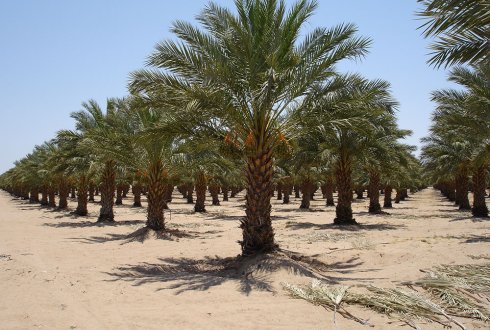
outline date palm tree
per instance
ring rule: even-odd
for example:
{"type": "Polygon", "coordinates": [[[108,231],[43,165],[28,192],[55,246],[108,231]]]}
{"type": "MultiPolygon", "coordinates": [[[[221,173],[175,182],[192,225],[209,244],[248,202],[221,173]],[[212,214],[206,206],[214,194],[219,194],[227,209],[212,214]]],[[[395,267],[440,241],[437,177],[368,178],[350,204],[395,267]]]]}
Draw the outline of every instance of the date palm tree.
{"type": "Polygon", "coordinates": [[[204,30],[182,21],[175,22],[171,30],[181,42],[168,40],[158,44],[154,53],[149,57],[148,62],[152,69],[135,72],[132,76],[131,91],[152,95],[169,86],[173,89],[173,101],[184,103],[183,110],[186,120],[207,118],[225,125],[233,137],[245,147],[247,193],[246,198],[246,215],[241,223],[242,233],[241,247],[243,256],[272,251],[277,248],[271,221],[271,198],[273,191],[273,166],[276,148],[279,142],[286,137],[294,126],[290,119],[303,98],[311,91],[311,86],[334,75],[334,66],[339,60],[363,57],[370,40],[355,37],[356,26],[344,24],[331,29],[317,28],[300,40],[302,29],[317,6],[317,2],[304,0],[295,2],[289,10],[283,0],[235,0],[236,13],[211,2],[197,17],[204,30]]]}

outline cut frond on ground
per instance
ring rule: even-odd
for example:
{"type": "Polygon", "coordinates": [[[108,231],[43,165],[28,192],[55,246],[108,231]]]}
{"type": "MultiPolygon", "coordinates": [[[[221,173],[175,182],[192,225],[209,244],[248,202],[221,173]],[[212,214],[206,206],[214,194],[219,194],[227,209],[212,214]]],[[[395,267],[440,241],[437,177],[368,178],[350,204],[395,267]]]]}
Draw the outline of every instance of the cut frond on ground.
{"type": "Polygon", "coordinates": [[[310,286],[297,286],[287,283],[282,286],[292,297],[303,299],[311,303],[323,306],[339,313],[345,317],[366,324],[366,321],[356,318],[345,309],[344,305],[358,305],[391,317],[395,317],[413,328],[418,328],[414,320],[439,323],[445,327],[450,327],[454,324],[465,330],[465,325],[452,317],[461,317],[475,319],[487,322],[490,318],[490,313],[487,309],[490,301],[490,264],[481,265],[462,265],[440,266],[430,271],[424,271],[427,275],[419,281],[402,283],[414,290],[409,292],[396,288],[389,289],[372,286],[367,286],[365,292],[355,292],[344,286],[333,286],[314,279],[310,286]],[[416,287],[422,287],[426,292],[420,292],[414,289],[416,287]]]}

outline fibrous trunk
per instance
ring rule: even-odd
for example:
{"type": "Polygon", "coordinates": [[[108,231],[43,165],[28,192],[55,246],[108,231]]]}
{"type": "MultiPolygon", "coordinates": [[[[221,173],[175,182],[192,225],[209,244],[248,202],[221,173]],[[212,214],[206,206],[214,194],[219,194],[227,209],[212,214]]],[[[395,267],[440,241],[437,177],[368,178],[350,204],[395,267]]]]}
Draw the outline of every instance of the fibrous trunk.
{"type": "Polygon", "coordinates": [[[369,197],[370,201],[369,206],[369,213],[376,214],[381,212],[381,206],[379,200],[380,173],[377,171],[370,171],[369,176],[369,197]]]}
{"type": "Polygon", "coordinates": [[[89,193],[88,201],[94,202],[95,200],[94,196],[95,190],[95,185],[92,183],[89,184],[88,195],[89,193]]]}
{"type": "Polygon", "coordinates": [[[48,204],[48,195],[47,188],[44,184],[41,188],[41,200],[40,204],[44,206],[47,206],[48,204]]]}
{"type": "Polygon", "coordinates": [[[392,208],[392,190],[393,190],[391,186],[386,186],[384,190],[384,203],[383,207],[386,208],[392,208]]]}
{"type": "Polygon", "coordinates": [[[194,186],[191,184],[187,184],[186,186],[187,192],[186,199],[187,197],[187,202],[188,204],[192,204],[194,203],[193,198],[193,194],[194,186]]]}
{"type": "Polygon", "coordinates": [[[39,201],[39,192],[37,187],[33,187],[30,192],[30,196],[29,199],[31,203],[38,203],[39,201]]]}
{"type": "Polygon", "coordinates": [[[259,144],[256,148],[256,154],[247,158],[246,178],[247,185],[246,202],[246,216],[241,222],[242,234],[243,238],[241,242],[242,254],[246,256],[252,255],[263,252],[271,252],[277,248],[274,238],[274,233],[271,220],[271,201],[273,189],[273,169],[272,150],[259,144]]]}
{"type": "Polygon", "coordinates": [[[224,185],[222,186],[223,200],[223,201],[227,201],[229,200],[228,196],[229,190],[228,186],[224,185]]]}
{"type": "Polygon", "coordinates": [[[338,202],[336,208],[336,217],[333,223],[343,225],[358,224],[355,220],[352,215],[352,209],[351,205],[352,201],[352,165],[351,160],[349,154],[345,152],[341,152],[341,156],[338,161],[336,167],[336,178],[338,193],[338,202]]]}
{"type": "Polygon", "coordinates": [[[303,181],[302,185],[301,186],[302,196],[302,200],[300,206],[301,209],[309,209],[310,205],[311,197],[314,187],[312,181],[307,179],[308,180],[303,181]]]}
{"type": "Polygon", "coordinates": [[[482,165],[474,169],[473,174],[473,202],[472,213],[474,217],[488,217],[488,209],[486,205],[485,198],[485,191],[486,185],[485,181],[486,177],[486,167],[482,165]]]}
{"type": "Polygon", "coordinates": [[[471,208],[468,197],[468,177],[467,170],[464,168],[459,171],[457,176],[456,179],[456,204],[459,205],[459,209],[462,210],[470,210],[471,208]]]}
{"type": "Polygon", "coordinates": [[[333,180],[331,176],[328,176],[325,185],[325,190],[326,206],[335,206],[334,201],[333,192],[334,188],[334,184],[333,180]]]}
{"type": "Polygon", "coordinates": [[[362,199],[364,198],[363,196],[364,190],[361,186],[360,189],[358,186],[355,191],[357,196],[356,199],[362,199]]]}
{"type": "Polygon", "coordinates": [[[211,183],[209,187],[209,191],[212,198],[212,205],[220,205],[219,195],[219,187],[217,184],[213,183],[211,183]]]}
{"type": "Polygon", "coordinates": [[[69,195],[70,190],[67,183],[65,179],[61,179],[59,186],[59,201],[58,208],[61,209],[66,209],[68,205],[67,199],[69,195]]]}
{"type": "Polygon", "coordinates": [[[77,207],[75,211],[75,214],[82,216],[86,216],[88,214],[87,205],[87,179],[84,175],[79,178],[79,183],[77,189],[78,196],[77,197],[77,207]]]}
{"type": "Polygon", "coordinates": [[[133,199],[134,199],[133,203],[133,207],[142,207],[141,201],[141,197],[142,187],[140,183],[134,183],[132,186],[133,199]]]}
{"type": "Polygon", "coordinates": [[[116,189],[116,198],[115,205],[122,205],[123,203],[122,197],[123,195],[123,185],[121,184],[117,184],[116,189]]]}
{"type": "Polygon", "coordinates": [[[154,230],[164,230],[165,228],[164,209],[166,205],[165,198],[165,194],[166,190],[163,163],[159,160],[150,164],[148,171],[148,198],[147,221],[146,226],[154,230]]]}
{"type": "Polygon", "coordinates": [[[114,221],[114,214],[113,209],[114,203],[115,181],[115,164],[116,166],[114,159],[106,161],[102,175],[102,182],[100,186],[101,200],[101,207],[98,219],[98,222],[110,222],[114,221]]]}
{"type": "Polygon", "coordinates": [[[277,186],[277,200],[282,200],[283,196],[282,197],[283,189],[283,188],[281,183],[278,183],[277,186]]]}
{"type": "Polygon", "coordinates": [[[195,180],[196,200],[194,208],[195,212],[206,212],[205,207],[206,187],[207,181],[206,183],[206,178],[204,172],[200,171],[197,175],[195,180]]]}

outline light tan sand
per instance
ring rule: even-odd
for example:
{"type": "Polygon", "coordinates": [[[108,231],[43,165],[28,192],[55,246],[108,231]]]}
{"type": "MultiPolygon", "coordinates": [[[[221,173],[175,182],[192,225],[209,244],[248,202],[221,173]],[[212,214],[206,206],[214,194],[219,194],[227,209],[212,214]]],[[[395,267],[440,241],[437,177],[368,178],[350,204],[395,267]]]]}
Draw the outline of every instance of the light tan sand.
{"type": "MultiPolygon", "coordinates": [[[[333,325],[333,312],[301,300],[289,299],[280,283],[309,284],[312,276],[322,276],[327,282],[345,284],[372,284],[393,288],[397,282],[421,278],[419,270],[441,264],[480,263],[469,255],[490,255],[490,221],[473,221],[469,212],[459,212],[433,189],[427,189],[394,206],[389,215],[372,216],[367,214],[367,200],[353,203],[357,221],[365,225],[358,231],[341,230],[330,226],[334,217],[334,207],[326,208],[322,199],[312,201],[312,211],[299,211],[299,199],[292,198],[289,206],[273,199],[273,221],[277,240],[283,250],[298,253],[295,258],[314,257],[328,266],[320,273],[308,273],[311,269],[286,257],[269,258],[250,264],[254,267],[223,270],[224,258],[237,256],[241,251],[237,242],[240,238],[239,220],[243,215],[243,193],[220,206],[207,206],[207,214],[194,214],[190,205],[176,193],[170,206],[172,211],[169,227],[181,231],[170,239],[150,237],[143,242],[123,238],[144,225],[145,209],[131,209],[131,197],[124,200],[125,205],[115,207],[116,225],[100,226],[95,223],[98,210],[98,204],[89,204],[90,217],[75,217],[66,212],[55,211],[14,199],[4,192],[0,193],[0,329],[318,329],[367,329],[367,327],[337,315],[337,325],[333,325]]],[[[404,324],[361,308],[348,307],[353,314],[366,319],[378,329],[392,329],[404,324]]],[[[468,328],[487,328],[485,324],[463,319],[468,328]]],[[[443,329],[439,324],[421,324],[424,329],[443,329]]],[[[69,207],[74,208],[77,204],[72,200],[69,207]]]]}

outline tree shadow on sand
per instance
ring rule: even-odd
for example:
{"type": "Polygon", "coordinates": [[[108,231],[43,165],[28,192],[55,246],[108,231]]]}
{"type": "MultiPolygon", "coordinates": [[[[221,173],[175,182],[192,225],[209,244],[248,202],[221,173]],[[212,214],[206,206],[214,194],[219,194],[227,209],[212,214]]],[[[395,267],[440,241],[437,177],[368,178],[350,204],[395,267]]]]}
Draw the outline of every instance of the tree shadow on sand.
{"type": "Polygon", "coordinates": [[[122,281],[133,282],[135,286],[151,283],[169,283],[166,287],[158,289],[156,291],[172,289],[176,290],[175,294],[180,294],[186,291],[204,291],[228,281],[236,282],[238,291],[248,296],[252,290],[265,291],[275,293],[271,277],[272,273],[283,270],[291,274],[319,279],[332,284],[340,282],[347,279],[339,277],[326,275],[325,272],[332,271],[343,274],[355,272],[362,263],[358,258],[352,258],[344,262],[339,262],[329,265],[317,259],[285,250],[281,250],[273,253],[245,258],[240,256],[223,258],[217,256],[196,260],[188,258],[160,258],[161,263],[142,263],[135,265],[127,265],[116,268],[114,272],[105,273],[112,277],[109,281],[122,281]]]}
{"type": "Polygon", "coordinates": [[[291,222],[286,223],[286,228],[295,230],[298,229],[310,229],[312,228],[317,230],[332,229],[343,231],[368,231],[375,230],[380,231],[391,230],[395,230],[403,228],[406,228],[406,226],[402,224],[388,224],[384,223],[376,224],[364,224],[360,223],[356,225],[337,225],[332,223],[330,224],[317,224],[309,222],[291,222]]]}
{"type": "Polygon", "coordinates": [[[151,239],[177,241],[181,238],[195,238],[198,234],[195,232],[189,232],[181,231],[177,229],[170,229],[159,231],[152,230],[147,227],[143,227],[129,234],[108,234],[104,236],[96,236],[77,238],[71,238],[71,239],[79,242],[88,244],[95,243],[104,243],[114,241],[120,241],[121,245],[130,243],[135,242],[144,243],[146,240],[151,239]]]}
{"type": "Polygon", "coordinates": [[[42,225],[55,228],[73,228],[96,227],[114,227],[125,226],[140,225],[146,222],[143,220],[127,220],[123,221],[103,222],[85,221],[67,222],[51,223],[45,223],[42,225]]]}

